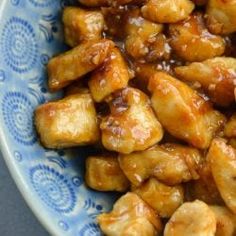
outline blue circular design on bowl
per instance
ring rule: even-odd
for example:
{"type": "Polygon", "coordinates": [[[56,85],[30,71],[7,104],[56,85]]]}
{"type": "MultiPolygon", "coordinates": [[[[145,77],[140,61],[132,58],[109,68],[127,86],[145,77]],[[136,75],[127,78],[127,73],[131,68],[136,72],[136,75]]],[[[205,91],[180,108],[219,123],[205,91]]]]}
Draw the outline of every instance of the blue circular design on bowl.
{"type": "Polygon", "coordinates": [[[18,17],[12,17],[5,25],[1,34],[1,53],[7,65],[15,71],[15,72],[22,73],[29,71],[35,64],[37,60],[38,56],[38,47],[36,42],[36,38],[33,27],[25,20],[18,17]]]}
{"type": "Polygon", "coordinates": [[[35,143],[37,138],[36,137],[33,126],[33,111],[34,111],[33,107],[31,103],[25,95],[19,92],[7,92],[2,101],[2,112],[4,120],[5,123],[9,131],[16,141],[17,141],[22,144],[27,145],[31,145],[35,143]]]}
{"type": "Polygon", "coordinates": [[[61,229],[65,231],[68,231],[69,227],[67,223],[63,221],[59,221],[58,224],[61,229]]]}
{"type": "Polygon", "coordinates": [[[19,162],[23,161],[22,160],[22,154],[20,152],[16,151],[15,150],[14,155],[15,159],[19,162]]]}
{"type": "Polygon", "coordinates": [[[49,60],[49,56],[47,54],[43,54],[40,56],[41,62],[43,65],[47,65],[47,64],[49,60]]]}
{"type": "Polygon", "coordinates": [[[72,178],[72,183],[77,187],[81,186],[82,183],[83,185],[83,179],[81,177],[77,176],[76,176],[72,178]]]}
{"type": "Polygon", "coordinates": [[[68,179],[63,175],[58,172],[54,169],[48,166],[44,165],[37,165],[30,170],[30,179],[33,186],[35,190],[41,199],[51,208],[60,213],[70,213],[74,209],[76,201],[76,196],[74,190],[71,185],[68,179]]]}
{"type": "Polygon", "coordinates": [[[5,72],[2,70],[0,70],[0,82],[6,81],[5,80],[5,72]]]}
{"type": "Polygon", "coordinates": [[[99,226],[97,224],[93,223],[88,223],[90,224],[86,224],[79,232],[78,236],[101,236],[101,232],[99,226]]]}
{"type": "Polygon", "coordinates": [[[19,4],[20,0],[11,0],[11,3],[16,6],[17,5],[19,4]]]}
{"type": "Polygon", "coordinates": [[[47,7],[51,5],[57,1],[59,0],[29,0],[29,2],[30,2],[36,7],[47,7]]]}

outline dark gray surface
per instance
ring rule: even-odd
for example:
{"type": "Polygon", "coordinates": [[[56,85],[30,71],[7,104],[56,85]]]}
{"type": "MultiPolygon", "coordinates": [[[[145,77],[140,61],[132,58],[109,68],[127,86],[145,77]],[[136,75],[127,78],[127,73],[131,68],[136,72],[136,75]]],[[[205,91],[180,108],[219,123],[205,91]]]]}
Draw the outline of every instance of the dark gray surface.
{"type": "Polygon", "coordinates": [[[43,228],[33,214],[24,201],[11,177],[0,152],[0,236],[50,236],[43,228]]]}

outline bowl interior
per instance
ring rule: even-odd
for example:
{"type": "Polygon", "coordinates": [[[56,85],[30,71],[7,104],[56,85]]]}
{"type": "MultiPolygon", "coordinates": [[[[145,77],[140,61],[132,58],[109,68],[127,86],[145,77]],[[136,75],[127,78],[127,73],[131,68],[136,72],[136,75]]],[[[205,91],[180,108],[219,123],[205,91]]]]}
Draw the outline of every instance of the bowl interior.
{"type": "Polygon", "coordinates": [[[34,119],[33,115],[35,107],[49,100],[60,97],[61,93],[53,94],[48,93],[47,86],[46,64],[51,57],[67,49],[63,42],[63,34],[61,22],[61,10],[65,5],[74,3],[67,0],[1,0],[0,5],[0,98],[0,131],[1,149],[14,179],[27,202],[39,219],[52,235],[102,235],[96,222],[96,216],[102,212],[109,210],[117,196],[113,194],[95,192],[85,186],[83,178],[84,172],[84,160],[87,155],[92,154],[95,150],[89,148],[81,148],[70,150],[46,150],[39,143],[33,124],[34,119]]]}

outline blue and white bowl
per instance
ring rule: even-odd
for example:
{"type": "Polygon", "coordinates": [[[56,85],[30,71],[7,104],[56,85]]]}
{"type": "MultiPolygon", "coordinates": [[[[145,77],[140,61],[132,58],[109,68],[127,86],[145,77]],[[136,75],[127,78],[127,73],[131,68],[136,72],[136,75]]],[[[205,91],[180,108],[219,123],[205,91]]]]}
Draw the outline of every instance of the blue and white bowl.
{"type": "Polygon", "coordinates": [[[45,66],[50,57],[67,49],[63,42],[61,19],[61,9],[73,1],[65,0],[0,0],[0,7],[0,123],[0,137],[1,149],[11,173],[20,190],[30,207],[51,235],[76,236],[93,236],[102,235],[96,221],[96,216],[101,213],[110,209],[116,196],[111,194],[98,193],[87,188],[84,184],[84,157],[94,150],[82,148],[73,151],[53,150],[46,150],[40,144],[33,125],[33,114],[35,107],[44,102],[61,96],[61,94],[50,94],[47,90],[47,79],[45,66]]]}

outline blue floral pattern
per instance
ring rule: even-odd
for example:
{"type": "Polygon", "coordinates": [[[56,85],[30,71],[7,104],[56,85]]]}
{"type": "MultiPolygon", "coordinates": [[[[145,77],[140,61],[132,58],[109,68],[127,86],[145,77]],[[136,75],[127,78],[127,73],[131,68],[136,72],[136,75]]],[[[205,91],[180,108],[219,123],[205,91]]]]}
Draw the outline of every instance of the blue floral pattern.
{"type": "Polygon", "coordinates": [[[51,57],[63,51],[67,48],[63,43],[61,16],[61,8],[79,0],[5,0],[0,2],[0,101],[0,139],[1,149],[12,171],[14,178],[30,206],[43,224],[52,235],[61,236],[97,236],[101,234],[96,218],[98,214],[109,210],[117,196],[113,194],[101,193],[88,189],[84,183],[84,157],[91,154],[91,149],[80,148],[75,151],[53,150],[44,149],[39,142],[34,127],[34,111],[36,106],[49,100],[59,98],[61,94],[49,94],[47,87],[47,78],[46,65],[51,57]]]}
{"type": "Polygon", "coordinates": [[[5,72],[2,70],[0,70],[0,82],[6,81],[5,80],[5,72]]]}
{"type": "Polygon", "coordinates": [[[29,2],[33,4],[35,7],[39,7],[43,8],[48,7],[56,2],[58,0],[29,0],[29,2]]]}
{"type": "Polygon", "coordinates": [[[11,67],[15,71],[21,73],[26,72],[31,69],[35,65],[37,58],[38,48],[33,27],[25,20],[18,17],[13,16],[9,21],[7,21],[5,25],[1,34],[1,53],[7,65],[11,67]]]}
{"type": "Polygon", "coordinates": [[[19,92],[7,92],[2,101],[2,112],[5,123],[9,130],[9,132],[14,138],[16,140],[20,143],[24,144],[25,145],[31,145],[35,143],[36,141],[36,136],[33,127],[33,112],[34,110],[32,105],[28,98],[23,94],[19,92]]]}
{"type": "Polygon", "coordinates": [[[62,213],[67,213],[72,212],[75,206],[76,198],[75,193],[69,180],[63,175],[58,172],[54,169],[44,165],[38,165],[30,170],[30,176],[31,182],[35,190],[43,201],[50,207],[56,211],[62,213]]]}
{"type": "Polygon", "coordinates": [[[78,236],[99,236],[101,235],[100,230],[98,225],[94,223],[88,223],[90,224],[86,224],[79,232],[78,236]]]}
{"type": "Polygon", "coordinates": [[[19,151],[15,151],[14,154],[15,160],[18,160],[16,161],[21,162],[23,158],[22,159],[22,155],[19,151]]]}

